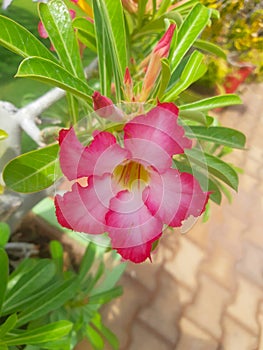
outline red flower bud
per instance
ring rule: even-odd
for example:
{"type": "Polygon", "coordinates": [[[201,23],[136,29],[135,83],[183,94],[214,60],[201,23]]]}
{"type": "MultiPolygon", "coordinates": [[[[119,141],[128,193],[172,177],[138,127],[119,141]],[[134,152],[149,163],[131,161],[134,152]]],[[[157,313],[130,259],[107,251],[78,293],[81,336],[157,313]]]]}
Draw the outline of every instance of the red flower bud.
{"type": "Polygon", "coordinates": [[[113,101],[107,97],[102,95],[97,91],[95,91],[92,96],[93,102],[93,107],[96,112],[99,116],[103,118],[108,119],[115,121],[122,121],[123,119],[123,112],[114,106],[113,101]]]}

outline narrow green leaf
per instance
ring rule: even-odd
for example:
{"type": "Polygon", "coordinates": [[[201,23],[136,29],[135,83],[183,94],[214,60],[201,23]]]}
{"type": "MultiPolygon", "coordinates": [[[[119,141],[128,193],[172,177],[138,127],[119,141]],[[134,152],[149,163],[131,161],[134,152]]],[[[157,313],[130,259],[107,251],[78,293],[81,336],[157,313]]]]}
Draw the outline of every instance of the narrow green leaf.
{"type": "Polygon", "coordinates": [[[198,49],[202,50],[215,55],[221,58],[226,59],[227,59],[227,57],[226,53],[222,48],[217,45],[207,41],[199,39],[198,39],[194,42],[193,46],[198,49]]]}
{"type": "Polygon", "coordinates": [[[190,159],[188,160],[208,170],[209,174],[210,173],[219,179],[224,182],[232,188],[237,191],[238,185],[238,176],[235,170],[227,163],[223,161],[217,157],[211,155],[203,152],[197,149],[191,149],[189,150],[185,150],[185,155],[190,159]]]}
{"type": "Polygon", "coordinates": [[[207,125],[207,120],[206,116],[203,112],[199,111],[185,110],[180,110],[180,111],[179,115],[181,119],[186,120],[194,121],[195,122],[199,123],[203,125],[207,125]]]}
{"type": "Polygon", "coordinates": [[[119,348],[119,343],[118,339],[115,334],[102,324],[101,315],[98,313],[96,313],[96,314],[92,320],[92,323],[106,339],[111,346],[114,350],[118,350],[119,348]]]}
{"type": "Polygon", "coordinates": [[[162,99],[161,98],[165,91],[167,87],[170,80],[171,74],[169,62],[167,59],[162,59],[161,62],[162,66],[161,70],[161,74],[160,83],[157,95],[158,99],[162,99]]]}
{"type": "Polygon", "coordinates": [[[92,346],[94,349],[95,350],[103,350],[104,348],[104,342],[102,338],[98,332],[89,325],[88,325],[85,333],[87,338],[92,345],[92,346]]]}
{"type": "Polygon", "coordinates": [[[58,241],[56,241],[54,240],[50,242],[50,251],[52,259],[54,262],[56,266],[57,270],[58,273],[62,275],[64,262],[63,255],[63,248],[62,244],[58,241]]]}
{"type": "MultiPolygon", "coordinates": [[[[72,328],[72,323],[65,320],[60,321],[51,323],[31,330],[27,330],[20,334],[15,336],[11,334],[8,338],[4,338],[4,342],[10,346],[15,345],[34,344],[38,344],[53,341],[61,338],[65,336],[69,333],[72,328]]],[[[0,343],[1,345],[1,340],[0,343]]]]}
{"type": "Polygon", "coordinates": [[[180,12],[178,13],[184,13],[182,12],[187,11],[196,4],[199,3],[199,0],[189,0],[187,1],[183,1],[182,4],[176,7],[176,11],[180,12]]]}
{"type": "Polygon", "coordinates": [[[41,19],[58,56],[59,56],[61,64],[70,72],[75,76],[85,81],[85,78],[80,56],[78,43],[77,42],[75,33],[72,24],[72,20],[70,16],[68,8],[62,0],[51,0],[46,3],[39,3],[39,14],[41,19]]]}
{"type": "Polygon", "coordinates": [[[22,61],[19,67],[17,72],[16,77],[26,77],[45,82],[45,83],[62,88],[63,89],[82,99],[91,105],[92,101],[91,97],[93,90],[89,87],[87,83],[81,80],[74,76],[68,71],[59,65],[54,63],[51,61],[38,57],[31,57],[22,61]]]}
{"type": "Polygon", "coordinates": [[[47,314],[51,311],[57,309],[63,305],[69,300],[74,297],[78,286],[78,281],[76,278],[72,278],[67,280],[50,291],[45,293],[40,300],[38,299],[31,303],[29,307],[25,309],[18,315],[18,319],[17,326],[21,326],[27,323],[32,320],[43,316],[47,314]]]}
{"type": "Polygon", "coordinates": [[[173,100],[183,91],[187,89],[190,85],[196,81],[204,74],[206,70],[206,66],[203,63],[203,61],[204,55],[197,51],[194,51],[191,55],[186,64],[179,79],[174,85],[170,87],[169,91],[164,95],[163,100],[165,101],[169,101],[173,100]]]}
{"type": "Polygon", "coordinates": [[[56,179],[56,171],[55,171],[58,159],[57,160],[58,152],[58,144],[53,145],[24,154],[10,161],[6,166],[3,172],[3,177],[7,187],[13,190],[18,192],[25,193],[34,192],[42,190],[52,185],[56,179]]]}
{"type": "Polygon", "coordinates": [[[22,300],[33,294],[39,290],[43,287],[52,279],[55,274],[55,265],[50,260],[46,259],[41,259],[36,265],[33,269],[26,273],[22,276],[14,287],[8,292],[4,306],[6,308],[17,303],[22,299],[22,300]]]}
{"type": "Polygon", "coordinates": [[[241,149],[245,147],[246,138],[244,134],[234,129],[223,127],[212,127],[214,126],[208,128],[200,126],[192,126],[187,128],[185,132],[186,136],[192,138],[196,138],[198,139],[216,143],[227,146],[233,148],[237,148],[241,149]]]}
{"type": "Polygon", "coordinates": [[[39,56],[48,59],[52,61],[57,61],[55,57],[35,36],[22,26],[17,23],[8,17],[0,16],[0,44],[9,50],[25,58],[31,56],[39,56]]]}
{"type": "Polygon", "coordinates": [[[9,268],[9,263],[8,256],[4,249],[0,247],[0,274],[1,278],[0,289],[0,316],[1,314],[2,306],[5,299],[6,292],[8,280],[9,268]]]}
{"type": "Polygon", "coordinates": [[[79,277],[81,280],[86,277],[93,263],[95,257],[96,251],[96,247],[93,243],[89,243],[88,247],[87,247],[84,255],[81,261],[80,267],[79,270],[79,277]]]}
{"type": "Polygon", "coordinates": [[[180,63],[184,56],[191,47],[200,34],[207,24],[209,20],[210,16],[210,12],[207,8],[200,4],[196,4],[196,5],[191,11],[184,21],[179,29],[177,38],[177,42],[175,48],[172,48],[171,61],[172,73],[174,72],[180,63]]]}
{"type": "Polygon", "coordinates": [[[9,136],[8,135],[4,130],[0,129],[0,141],[5,139],[9,136]]]}
{"type": "Polygon", "coordinates": [[[195,111],[199,111],[203,112],[211,110],[211,109],[220,108],[233,105],[241,104],[243,102],[242,101],[239,96],[232,94],[228,94],[226,95],[222,95],[208,98],[198,101],[192,103],[186,104],[179,106],[180,110],[181,111],[188,110],[195,111]]]}
{"type": "Polygon", "coordinates": [[[0,247],[4,247],[7,243],[9,239],[10,235],[10,228],[8,224],[4,222],[0,222],[0,247]]]}
{"type": "Polygon", "coordinates": [[[84,18],[83,18],[78,17],[73,20],[73,24],[72,22],[74,28],[77,29],[77,34],[79,38],[87,47],[96,52],[97,51],[96,40],[95,35],[94,24],[84,18]]]}
{"type": "Polygon", "coordinates": [[[89,301],[90,304],[102,304],[106,303],[119,296],[122,295],[122,288],[119,286],[118,286],[106,291],[96,294],[90,296],[89,301]]]}
{"type": "Polygon", "coordinates": [[[110,271],[108,270],[105,271],[105,277],[100,285],[93,290],[93,293],[99,294],[98,293],[104,292],[114,287],[121,277],[124,272],[127,265],[126,263],[120,263],[111,270],[110,271]]]}
{"type": "Polygon", "coordinates": [[[6,320],[0,327],[0,339],[2,339],[5,335],[7,333],[12,330],[15,326],[17,321],[17,315],[15,314],[11,314],[6,320]]]}

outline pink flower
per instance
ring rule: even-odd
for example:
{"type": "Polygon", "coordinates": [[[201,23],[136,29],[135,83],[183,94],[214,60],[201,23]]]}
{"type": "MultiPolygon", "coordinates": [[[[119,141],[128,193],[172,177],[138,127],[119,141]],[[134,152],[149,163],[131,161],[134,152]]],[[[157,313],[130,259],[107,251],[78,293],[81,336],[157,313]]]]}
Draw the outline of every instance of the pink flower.
{"type": "Polygon", "coordinates": [[[147,113],[136,117],[124,125],[124,146],[120,146],[113,135],[107,132],[96,132],[93,141],[86,148],[79,142],[73,128],[61,130],[59,135],[60,153],[60,165],[65,176],[70,180],[75,180],[71,190],[62,196],[56,194],[55,201],[57,218],[61,225],[74,230],[91,234],[99,234],[107,232],[111,240],[112,248],[117,250],[124,259],[139,263],[150,257],[153,242],[161,236],[164,223],[177,228],[182,225],[182,221],[191,215],[198,216],[203,212],[208,199],[208,193],[202,191],[198,182],[191,174],[181,173],[172,167],[172,156],[183,152],[192,145],[190,140],[184,136],[184,128],[177,123],[178,115],[178,109],[173,103],[161,103],[147,113]],[[83,187],[76,180],[86,177],[89,185],[83,187]]]}

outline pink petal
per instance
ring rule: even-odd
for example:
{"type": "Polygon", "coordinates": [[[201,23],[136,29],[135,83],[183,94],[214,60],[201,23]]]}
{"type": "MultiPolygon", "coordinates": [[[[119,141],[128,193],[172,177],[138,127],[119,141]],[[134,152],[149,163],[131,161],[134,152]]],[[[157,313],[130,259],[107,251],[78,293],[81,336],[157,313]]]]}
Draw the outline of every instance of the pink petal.
{"type": "Polygon", "coordinates": [[[164,223],[174,227],[178,227],[182,225],[182,221],[186,219],[191,215],[196,217],[202,214],[207,203],[209,193],[203,192],[198,182],[191,174],[185,173],[181,173],[174,169],[168,169],[164,174],[159,174],[156,172],[152,172],[151,177],[151,182],[148,188],[144,192],[143,197],[146,205],[154,216],[159,217],[164,223]]]}
{"type": "Polygon", "coordinates": [[[38,24],[38,30],[40,37],[45,39],[48,38],[48,34],[45,29],[43,23],[40,21],[38,24]]]}
{"type": "Polygon", "coordinates": [[[126,259],[128,258],[135,262],[139,262],[143,261],[150,256],[150,247],[152,242],[159,238],[162,232],[162,223],[159,219],[152,216],[150,212],[144,204],[142,200],[142,195],[140,191],[135,190],[132,192],[126,191],[122,191],[110,201],[110,211],[107,213],[106,218],[107,230],[111,239],[112,244],[112,248],[117,250],[126,259]]]}
{"type": "Polygon", "coordinates": [[[111,183],[111,176],[107,174],[102,177],[89,177],[87,187],[83,187],[76,183],[72,186],[72,191],[66,193],[62,196],[58,195],[55,196],[56,213],[58,221],[61,225],[79,232],[83,232],[93,234],[99,234],[105,232],[105,216],[109,209],[109,203],[111,198],[115,196],[115,193],[111,183]]]}
{"type": "Polygon", "coordinates": [[[88,147],[84,147],[79,141],[76,136],[74,129],[70,128],[69,130],[63,129],[59,132],[60,155],[60,163],[62,171],[69,180],[72,180],[83,177],[87,177],[91,175],[96,175],[100,176],[107,172],[111,173],[115,167],[127,157],[128,152],[120,147],[116,142],[115,136],[107,132],[101,132],[96,135],[88,147]]]}
{"type": "Polygon", "coordinates": [[[173,103],[159,103],[158,105],[145,115],[138,116],[125,125],[124,129],[125,147],[130,150],[133,157],[143,162],[144,161],[153,166],[162,172],[169,168],[171,165],[171,156],[175,154],[183,153],[185,148],[190,148],[193,142],[184,136],[184,131],[183,127],[177,124],[178,114],[178,109],[173,103]]]}

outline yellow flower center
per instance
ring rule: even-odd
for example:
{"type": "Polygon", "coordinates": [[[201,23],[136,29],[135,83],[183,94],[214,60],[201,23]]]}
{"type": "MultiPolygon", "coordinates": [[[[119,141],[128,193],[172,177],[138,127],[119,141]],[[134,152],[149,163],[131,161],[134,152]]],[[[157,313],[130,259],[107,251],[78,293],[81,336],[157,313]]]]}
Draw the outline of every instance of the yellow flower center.
{"type": "Polygon", "coordinates": [[[150,175],[149,173],[143,165],[135,161],[129,161],[121,164],[116,167],[113,172],[113,176],[117,182],[119,184],[125,189],[131,190],[134,185],[138,185],[139,190],[141,186],[145,187],[147,183],[148,183],[150,179],[150,175]]]}

